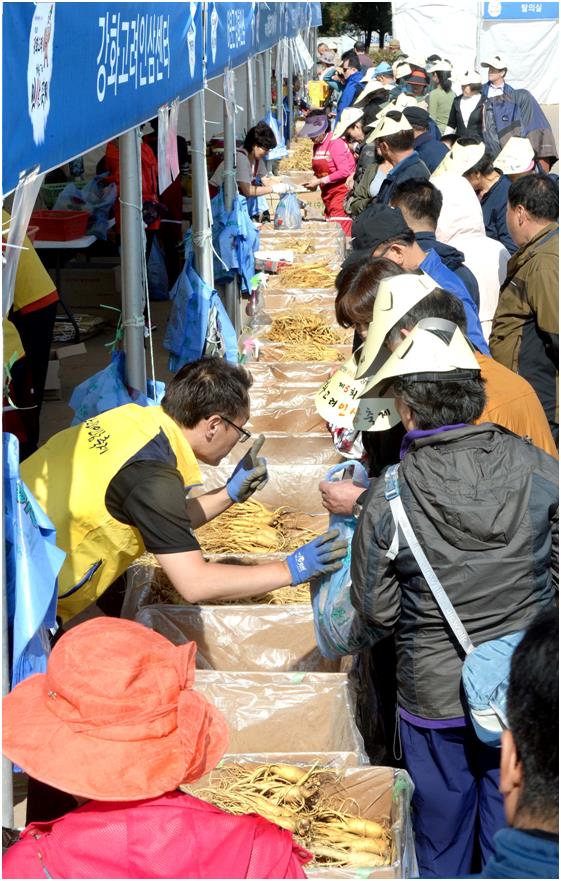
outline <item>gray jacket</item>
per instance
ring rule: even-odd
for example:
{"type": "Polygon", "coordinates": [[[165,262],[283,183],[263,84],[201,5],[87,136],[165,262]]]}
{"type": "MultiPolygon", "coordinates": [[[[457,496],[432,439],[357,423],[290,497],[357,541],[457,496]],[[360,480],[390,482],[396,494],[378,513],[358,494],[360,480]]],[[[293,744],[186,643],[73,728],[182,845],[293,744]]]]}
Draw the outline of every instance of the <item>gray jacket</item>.
{"type": "MultiPolygon", "coordinates": [[[[539,448],[494,424],[468,426],[413,440],[399,470],[402,501],[418,539],[475,645],[525,627],[540,608],[552,603],[557,585],[558,533],[557,462],[539,448]]],[[[444,620],[410,550],[400,533],[399,553],[392,562],[386,557],[395,529],[382,477],[371,484],[353,540],[351,564],[351,601],[366,624],[396,636],[398,704],[415,715],[431,719],[449,719],[463,715],[460,683],[463,654],[444,620]]]]}

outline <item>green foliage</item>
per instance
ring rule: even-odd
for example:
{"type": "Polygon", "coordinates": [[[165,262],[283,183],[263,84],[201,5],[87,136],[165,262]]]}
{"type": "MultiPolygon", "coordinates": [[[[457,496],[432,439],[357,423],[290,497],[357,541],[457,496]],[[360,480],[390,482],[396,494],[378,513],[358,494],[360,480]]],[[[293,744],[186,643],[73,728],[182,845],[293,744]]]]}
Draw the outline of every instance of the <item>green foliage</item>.
{"type": "Polygon", "coordinates": [[[351,3],[322,3],[322,15],[323,23],[319,33],[325,35],[338,36],[347,31],[357,31],[364,32],[366,37],[367,51],[370,45],[371,35],[373,31],[379,32],[381,44],[385,33],[391,33],[392,25],[391,2],[353,2],[351,3]]]}

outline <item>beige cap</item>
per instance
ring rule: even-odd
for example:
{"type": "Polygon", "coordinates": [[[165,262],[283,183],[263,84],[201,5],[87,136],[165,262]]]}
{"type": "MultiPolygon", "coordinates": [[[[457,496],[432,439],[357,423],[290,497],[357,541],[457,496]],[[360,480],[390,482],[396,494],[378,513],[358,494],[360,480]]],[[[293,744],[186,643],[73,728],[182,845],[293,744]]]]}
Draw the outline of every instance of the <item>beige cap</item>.
{"type": "MultiPolygon", "coordinates": [[[[423,109],[428,109],[427,102],[422,99],[418,100],[416,96],[400,93],[395,100],[384,105],[376,116],[376,120],[380,120],[384,116],[391,110],[396,110],[401,112],[407,107],[419,106],[423,109]]],[[[366,127],[374,128],[377,123],[373,123],[366,127]]]]}
{"type": "Polygon", "coordinates": [[[507,64],[505,60],[498,55],[486,56],[480,61],[480,67],[491,67],[495,68],[499,70],[503,69],[507,69],[507,64]]]}
{"type": "Polygon", "coordinates": [[[409,76],[411,74],[412,70],[411,66],[407,62],[403,61],[398,61],[400,62],[395,62],[392,66],[393,73],[396,80],[409,76]]]}
{"type": "Polygon", "coordinates": [[[354,107],[347,107],[342,112],[340,120],[333,129],[333,140],[342,137],[347,129],[362,118],[364,114],[360,108],[354,107]]]}
{"type": "Polygon", "coordinates": [[[378,400],[381,396],[380,391],[387,390],[387,381],[398,377],[417,376],[425,380],[463,378],[461,371],[480,371],[480,367],[470,343],[455,324],[443,319],[427,318],[420,321],[398,346],[364,388],[363,397],[373,396],[378,400]],[[453,372],[454,376],[445,376],[453,372]]]}
{"type": "Polygon", "coordinates": [[[361,354],[356,373],[357,378],[363,378],[375,373],[390,355],[389,351],[382,346],[388,333],[397,322],[419,302],[438,287],[437,283],[427,274],[416,275],[407,273],[385,279],[380,282],[374,304],[372,320],[369,325],[367,337],[361,349],[361,354]]]}
{"type": "Polygon", "coordinates": [[[485,143],[463,146],[456,142],[448,153],[437,167],[431,176],[431,180],[436,177],[445,172],[451,172],[462,175],[469,171],[483,156],[485,152],[485,143]]]}
{"type": "Polygon", "coordinates": [[[426,69],[428,74],[442,71],[443,72],[452,71],[452,63],[447,59],[440,59],[436,60],[426,69]]]}
{"type": "Polygon", "coordinates": [[[354,101],[354,105],[361,105],[373,94],[380,91],[388,93],[392,87],[381,83],[381,82],[376,79],[370,81],[354,101]]]}
{"type": "Polygon", "coordinates": [[[396,113],[399,114],[399,119],[394,119],[386,114],[377,122],[371,133],[366,140],[367,144],[373,143],[376,140],[382,138],[404,131],[408,131],[413,128],[406,118],[401,112],[396,110],[396,113]]]}
{"type": "Polygon", "coordinates": [[[472,69],[468,69],[459,73],[455,71],[454,72],[453,78],[458,82],[460,86],[468,85],[473,83],[476,84],[482,82],[481,75],[476,71],[472,69]]]}
{"type": "Polygon", "coordinates": [[[413,68],[420,68],[424,71],[426,68],[426,61],[424,57],[418,56],[408,54],[404,60],[408,64],[413,68]]]}
{"type": "Polygon", "coordinates": [[[316,410],[322,418],[335,427],[360,431],[384,431],[398,423],[400,418],[391,398],[382,400],[366,399],[362,402],[360,396],[364,389],[368,379],[357,379],[356,375],[358,351],[327,380],[318,391],[315,397],[316,410]]]}
{"type": "Polygon", "coordinates": [[[495,167],[507,175],[528,172],[532,170],[535,160],[535,152],[529,138],[511,137],[497,156],[493,163],[495,167]]]}

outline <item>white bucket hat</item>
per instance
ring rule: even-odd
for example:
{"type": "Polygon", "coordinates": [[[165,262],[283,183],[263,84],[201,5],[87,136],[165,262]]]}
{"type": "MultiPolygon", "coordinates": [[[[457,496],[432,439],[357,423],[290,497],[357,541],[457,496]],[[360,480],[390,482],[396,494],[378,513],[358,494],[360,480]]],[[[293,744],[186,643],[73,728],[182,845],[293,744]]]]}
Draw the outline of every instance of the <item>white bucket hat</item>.
{"type": "Polygon", "coordinates": [[[452,70],[452,63],[447,59],[438,59],[429,65],[426,70],[428,74],[430,74],[441,71],[444,72],[448,72],[452,70]]]}
{"type": "Polygon", "coordinates": [[[412,70],[411,66],[407,62],[403,61],[399,61],[392,64],[392,69],[396,80],[409,76],[411,74],[412,70]]]}
{"type": "Polygon", "coordinates": [[[381,82],[375,79],[370,81],[354,101],[354,106],[362,104],[370,97],[368,96],[380,91],[390,92],[392,87],[381,83],[381,82]]]}
{"type": "Polygon", "coordinates": [[[471,378],[476,374],[480,375],[480,367],[471,345],[456,324],[443,319],[427,318],[420,321],[394,351],[365,387],[362,396],[379,399],[384,397],[383,392],[388,390],[392,379],[399,377],[408,377],[413,381],[461,380],[471,378]]]}
{"type": "Polygon", "coordinates": [[[436,177],[445,172],[452,172],[456,174],[462,175],[469,171],[483,156],[485,152],[485,143],[464,146],[455,143],[449,152],[435,170],[431,176],[431,180],[436,177]]]}
{"type": "Polygon", "coordinates": [[[364,115],[363,111],[359,108],[355,107],[347,107],[342,111],[340,120],[333,129],[333,140],[342,137],[347,129],[361,119],[364,115]]]}
{"type": "Polygon", "coordinates": [[[497,156],[493,163],[494,167],[498,169],[507,175],[528,172],[532,170],[535,160],[535,152],[529,138],[511,137],[497,156]]]}

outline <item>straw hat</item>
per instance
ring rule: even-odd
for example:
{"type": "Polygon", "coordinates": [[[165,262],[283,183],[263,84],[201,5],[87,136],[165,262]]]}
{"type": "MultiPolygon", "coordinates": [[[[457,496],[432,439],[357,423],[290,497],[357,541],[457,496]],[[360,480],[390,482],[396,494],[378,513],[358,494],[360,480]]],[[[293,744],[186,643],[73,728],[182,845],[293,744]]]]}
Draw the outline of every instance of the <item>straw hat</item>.
{"type": "Polygon", "coordinates": [[[408,131],[413,128],[406,118],[403,113],[396,110],[392,115],[386,114],[379,120],[371,133],[366,140],[368,144],[372,143],[376,140],[403,131],[408,131]]]}
{"type": "Polygon", "coordinates": [[[480,375],[480,368],[471,344],[455,323],[443,319],[427,318],[421,320],[397,347],[365,387],[362,396],[372,396],[377,399],[391,388],[391,380],[400,377],[406,378],[410,381],[459,381],[471,379],[480,375]]]}
{"type": "Polygon", "coordinates": [[[360,120],[364,114],[362,110],[356,107],[347,107],[342,111],[340,120],[333,129],[333,140],[342,137],[348,128],[360,120]]]}
{"type": "Polygon", "coordinates": [[[469,171],[483,156],[485,152],[485,145],[483,142],[478,144],[463,146],[456,142],[448,153],[437,167],[431,176],[431,179],[445,172],[451,172],[462,175],[469,171]]]}
{"type": "Polygon", "coordinates": [[[518,174],[531,171],[533,169],[535,161],[535,152],[529,138],[511,137],[495,159],[493,165],[505,174],[518,174]]]}
{"type": "Polygon", "coordinates": [[[92,619],[69,630],[55,646],[49,658],[46,673],[37,674],[21,682],[3,700],[3,754],[40,781],[77,796],[105,801],[125,801],[152,798],[175,789],[181,784],[197,779],[216,766],[228,744],[227,724],[221,712],[194,690],[196,644],[192,642],[177,646],[155,632],[133,621],[106,617],[92,619]]]}

